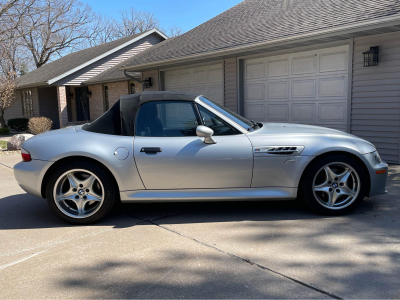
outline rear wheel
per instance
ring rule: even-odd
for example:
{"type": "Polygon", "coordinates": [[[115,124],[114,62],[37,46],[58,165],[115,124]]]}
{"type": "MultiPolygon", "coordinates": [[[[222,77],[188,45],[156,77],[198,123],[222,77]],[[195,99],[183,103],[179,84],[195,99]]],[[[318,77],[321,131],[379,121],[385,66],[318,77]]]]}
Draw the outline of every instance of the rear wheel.
{"type": "Polygon", "coordinates": [[[336,215],[345,214],[351,212],[361,203],[367,192],[367,174],[365,174],[363,166],[356,160],[350,157],[343,155],[335,154],[331,156],[326,156],[316,160],[308,167],[300,185],[299,196],[315,211],[322,214],[331,215],[336,215]]]}
{"type": "Polygon", "coordinates": [[[102,169],[95,165],[87,162],[76,162],[74,163],[65,165],[58,168],[51,177],[48,183],[46,191],[46,197],[49,205],[53,212],[61,219],[72,224],[87,224],[95,222],[104,217],[112,208],[116,200],[116,190],[111,179],[102,169]]]}

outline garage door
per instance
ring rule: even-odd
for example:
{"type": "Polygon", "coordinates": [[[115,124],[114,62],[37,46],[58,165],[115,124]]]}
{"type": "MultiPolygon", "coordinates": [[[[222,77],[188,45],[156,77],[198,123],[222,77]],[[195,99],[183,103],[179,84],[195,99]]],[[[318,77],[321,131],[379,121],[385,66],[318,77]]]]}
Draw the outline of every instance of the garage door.
{"type": "Polygon", "coordinates": [[[223,105],[224,94],[223,93],[223,67],[222,63],[198,67],[188,67],[176,70],[164,71],[165,81],[165,90],[170,91],[191,92],[204,95],[208,97],[212,100],[223,105]]]}
{"type": "Polygon", "coordinates": [[[348,64],[349,56],[349,46],[330,48],[298,53],[254,59],[244,60],[244,73],[245,116],[255,121],[284,122],[310,124],[328,127],[346,131],[347,127],[348,80],[349,76],[348,64]]]}

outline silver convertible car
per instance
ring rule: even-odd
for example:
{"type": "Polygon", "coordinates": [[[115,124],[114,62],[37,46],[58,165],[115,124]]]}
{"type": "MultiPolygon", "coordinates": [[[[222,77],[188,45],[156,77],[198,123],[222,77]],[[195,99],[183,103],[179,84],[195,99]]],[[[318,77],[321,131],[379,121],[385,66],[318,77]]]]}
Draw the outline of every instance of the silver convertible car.
{"type": "Polygon", "coordinates": [[[73,224],[87,224],[103,218],[117,201],[128,202],[169,201],[277,200],[303,199],[314,211],[323,214],[335,215],[347,213],[355,209],[364,198],[385,193],[388,165],[380,159],[375,147],[367,141],[340,131],[314,126],[278,123],[257,123],[248,120],[204,97],[194,94],[166,92],[143,92],[143,93],[124,96],[108,111],[92,123],[43,133],[28,140],[23,144],[22,161],[15,166],[15,176],[21,187],[31,195],[46,198],[51,209],[59,218],[73,224]]]}

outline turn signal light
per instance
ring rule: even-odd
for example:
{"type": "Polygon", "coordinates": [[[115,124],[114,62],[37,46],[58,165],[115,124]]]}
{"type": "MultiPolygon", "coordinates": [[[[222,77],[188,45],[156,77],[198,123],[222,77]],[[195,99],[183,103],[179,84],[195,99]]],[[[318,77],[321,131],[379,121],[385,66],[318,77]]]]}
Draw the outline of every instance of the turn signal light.
{"type": "Polygon", "coordinates": [[[32,159],[30,153],[26,150],[22,148],[21,151],[22,161],[27,162],[31,161],[32,159]]]}
{"type": "Polygon", "coordinates": [[[376,171],[376,174],[382,174],[386,173],[386,170],[380,170],[376,171]]]}

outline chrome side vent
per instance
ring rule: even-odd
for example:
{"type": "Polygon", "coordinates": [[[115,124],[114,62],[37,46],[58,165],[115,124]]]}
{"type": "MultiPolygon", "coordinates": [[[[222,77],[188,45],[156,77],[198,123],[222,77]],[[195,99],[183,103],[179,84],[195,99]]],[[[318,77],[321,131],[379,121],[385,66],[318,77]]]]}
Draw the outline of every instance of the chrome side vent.
{"type": "Polygon", "coordinates": [[[255,156],[277,155],[282,155],[291,156],[300,155],[300,153],[304,150],[304,146],[267,146],[263,147],[253,147],[254,151],[253,151],[255,156]]]}

